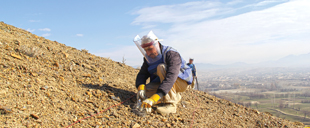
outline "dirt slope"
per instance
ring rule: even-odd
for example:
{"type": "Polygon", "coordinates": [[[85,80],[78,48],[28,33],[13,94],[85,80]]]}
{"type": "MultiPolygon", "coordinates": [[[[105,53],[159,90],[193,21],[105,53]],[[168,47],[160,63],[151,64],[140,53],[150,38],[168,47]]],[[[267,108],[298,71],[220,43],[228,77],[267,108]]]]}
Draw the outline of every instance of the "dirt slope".
{"type": "MultiPolygon", "coordinates": [[[[65,127],[80,119],[99,112],[113,105],[120,103],[135,94],[136,90],[134,86],[135,78],[138,71],[129,66],[104,58],[93,55],[84,50],[78,50],[55,41],[51,41],[10,25],[0,22],[0,113],[0,126],[7,127],[65,127]]],[[[190,90],[182,93],[183,98],[181,102],[178,106],[178,113],[170,115],[160,115],[155,113],[142,117],[135,114],[132,110],[135,101],[135,97],[123,104],[106,111],[94,117],[89,118],[74,125],[71,127],[111,127],[109,128],[119,127],[190,127],[193,120],[193,127],[302,127],[303,123],[293,122],[272,116],[268,113],[264,113],[238,105],[228,101],[220,99],[202,92],[190,90]]]]}

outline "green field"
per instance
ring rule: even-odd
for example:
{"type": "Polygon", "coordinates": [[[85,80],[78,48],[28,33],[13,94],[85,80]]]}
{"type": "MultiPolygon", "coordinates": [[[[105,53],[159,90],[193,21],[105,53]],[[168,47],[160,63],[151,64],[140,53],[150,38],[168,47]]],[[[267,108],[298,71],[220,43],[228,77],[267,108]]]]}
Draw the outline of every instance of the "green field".
{"type": "MultiPolygon", "coordinates": [[[[289,93],[277,92],[265,92],[261,93],[266,97],[260,97],[254,98],[253,96],[251,97],[246,94],[238,93],[230,93],[224,92],[226,93],[217,93],[216,96],[229,100],[236,103],[243,104],[244,106],[256,109],[262,112],[268,112],[275,116],[293,121],[296,121],[304,123],[306,125],[310,125],[310,103],[302,103],[302,101],[306,100],[310,100],[310,97],[297,96],[293,97],[294,96],[292,92],[290,92],[288,96],[287,94],[289,93]],[[305,114],[306,112],[306,116],[305,118],[305,114]],[[276,95],[276,97],[273,96],[276,95]],[[285,94],[287,95],[282,95],[285,94]]],[[[297,94],[301,92],[293,92],[297,94]]]]}

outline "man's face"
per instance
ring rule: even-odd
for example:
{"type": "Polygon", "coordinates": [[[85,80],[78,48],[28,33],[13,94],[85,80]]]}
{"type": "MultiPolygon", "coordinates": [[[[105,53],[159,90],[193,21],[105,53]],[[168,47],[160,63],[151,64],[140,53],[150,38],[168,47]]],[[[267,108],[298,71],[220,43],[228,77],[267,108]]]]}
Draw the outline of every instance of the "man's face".
{"type": "Polygon", "coordinates": [[[146,48],[143,49],[145,50],[147,55],[152,58],[156,58],[154,57],[158,56],[158,52],[154,45],[152,45],[146,48]]]}
{"type": "Polygon", "coordinates": [[[192,64],[193,62],[192,58],[191,60],[190,58],[189,63],[192,64]]]}

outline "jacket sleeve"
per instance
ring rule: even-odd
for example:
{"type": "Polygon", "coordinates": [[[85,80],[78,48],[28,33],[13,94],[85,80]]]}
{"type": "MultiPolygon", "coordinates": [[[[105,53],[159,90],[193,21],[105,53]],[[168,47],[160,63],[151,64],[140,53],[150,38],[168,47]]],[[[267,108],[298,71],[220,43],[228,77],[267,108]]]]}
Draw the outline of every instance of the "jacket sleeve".
{"type": "Polygon", "coordinates": [[[181,67],[182,61],[179,53],[174,51],[168,51],[166,55],[166,77],[161,84],[160,84],[156,93],[161,97],[166,95],[171,89],[176,81],[178,77],[179,72],[181,67]]]}
{"type": "Polygon", "coordinates": [[[138,89],[138,86],[142,84],[146,84],[146,80],[150,77],[150,75],[148,71],[148,65],[144,57],[144,61],[142,66],[136,78],[136,86],[138,89]]]}

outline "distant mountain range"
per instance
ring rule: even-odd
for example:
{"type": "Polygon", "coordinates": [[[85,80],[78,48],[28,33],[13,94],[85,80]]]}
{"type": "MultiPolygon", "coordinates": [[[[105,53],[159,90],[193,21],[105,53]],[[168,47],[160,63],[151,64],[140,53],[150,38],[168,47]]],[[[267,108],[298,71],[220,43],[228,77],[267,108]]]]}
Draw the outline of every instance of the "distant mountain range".
{"type": "Polygon", "coordinates": [[[267,67],[310,67],[310,53],[306,54],[296,55],[290,55],[275,61],[269,61],[253,64],[248,64],[243,62],[239,62],[231,64],[225,65],[218,65],[207,63],[197,63],[195,64],[197,68],[198,69],[202,70],[207,69],[214,69],[233,68],[248,68],[267,67]]]}

